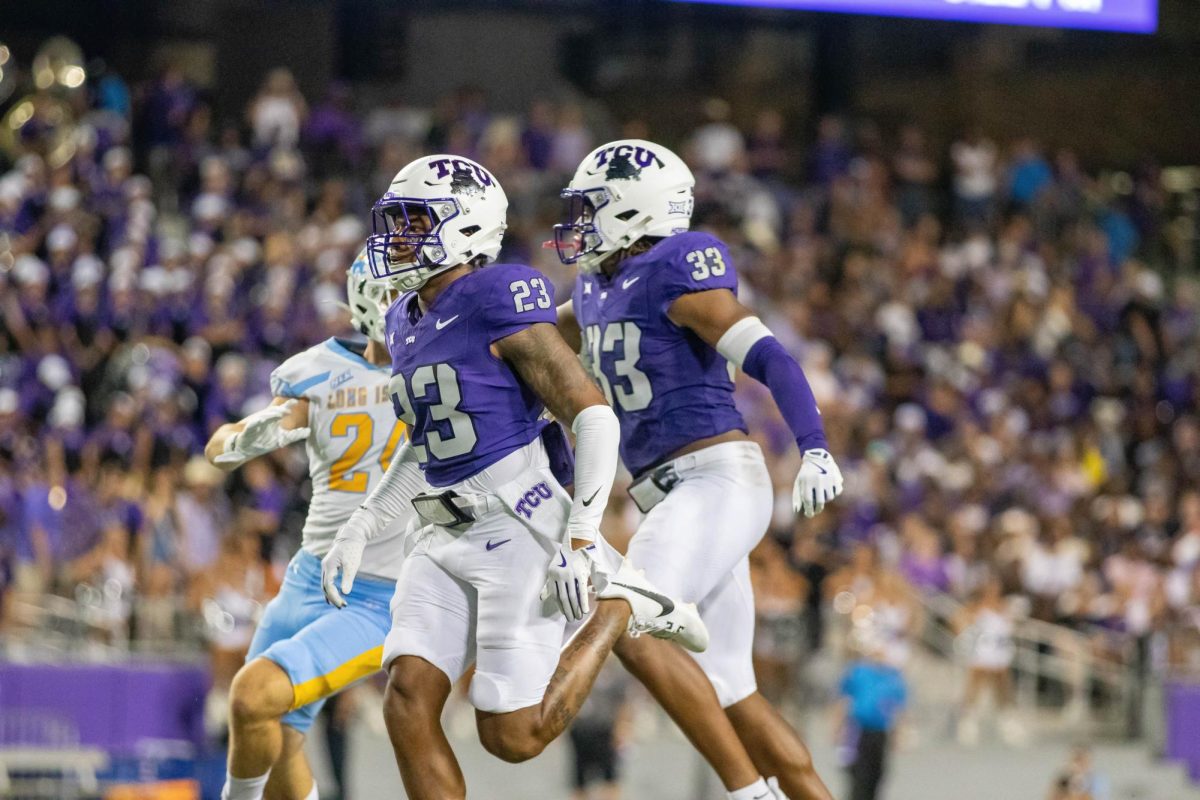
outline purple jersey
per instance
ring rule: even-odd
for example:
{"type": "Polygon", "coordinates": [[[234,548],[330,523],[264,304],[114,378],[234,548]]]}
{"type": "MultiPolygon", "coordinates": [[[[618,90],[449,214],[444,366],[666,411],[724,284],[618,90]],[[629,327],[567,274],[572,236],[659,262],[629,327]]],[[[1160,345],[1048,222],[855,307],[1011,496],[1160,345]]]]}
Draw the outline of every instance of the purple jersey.
{"type": "Polygon", "coordinates": [[[410,425],[411,439],[431,485],[444,486],[463,481],[539,437],[546,425],[542,400],[526,385],[510,365],[492,354],[490,344],[540,322],[557,323],[553,288],[541,273],[530,267],[512,264],[498,264],[481,268],[450,283],[422,315],[415,294],[405,296],[391,306],[386,315],[387,340],[393,366],[390,388],[397,415],[410,425]]]}
{"type": "Polygon", "coordinates": [[[612,279],[601,275],[579,275],[573,293],[573,308],[583,335],[583,358],[615,410],[621,423],[621,454],[626,466],[635,476],[692,442],[733,430],[748,430],[733,400],[734,385],[727,360],[692,332],[673,323],[667,316],[668,307],[682,294],[723,288],[736,292],[738,280],[726,247],[716,237],[700,232],[683,232],[664,239],[650,250],[625,261],[612,279]]]}

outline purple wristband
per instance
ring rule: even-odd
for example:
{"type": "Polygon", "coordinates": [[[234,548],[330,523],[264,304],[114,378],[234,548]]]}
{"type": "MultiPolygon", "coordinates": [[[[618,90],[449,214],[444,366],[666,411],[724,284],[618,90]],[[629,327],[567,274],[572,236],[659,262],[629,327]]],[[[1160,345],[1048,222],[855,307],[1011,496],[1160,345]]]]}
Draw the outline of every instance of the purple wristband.
{"type": "Polygon", "coordinates": [[[767,386],[781,413],[794,435],[801,452],[811,449],[828,449],[820,414],[813,393],[801,367],[774,336],[765,336],[757,341],[748,351],[743,361],[742,368],[746,374],[767,386]]]}

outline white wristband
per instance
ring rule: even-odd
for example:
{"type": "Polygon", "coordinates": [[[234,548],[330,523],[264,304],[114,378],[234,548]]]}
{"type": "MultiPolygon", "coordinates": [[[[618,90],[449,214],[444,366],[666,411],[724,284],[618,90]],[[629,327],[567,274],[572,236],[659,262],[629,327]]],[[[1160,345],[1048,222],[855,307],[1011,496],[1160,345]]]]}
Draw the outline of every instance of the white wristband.
{"type": "Polygon", "coordinates": [[[742,319],[730,326],[717,342],[716,349],[726,359],[741,369],[745,358],[754,344],[763,339],[773,335],[768,327],[756,316],[751,316],[742,319]]]}

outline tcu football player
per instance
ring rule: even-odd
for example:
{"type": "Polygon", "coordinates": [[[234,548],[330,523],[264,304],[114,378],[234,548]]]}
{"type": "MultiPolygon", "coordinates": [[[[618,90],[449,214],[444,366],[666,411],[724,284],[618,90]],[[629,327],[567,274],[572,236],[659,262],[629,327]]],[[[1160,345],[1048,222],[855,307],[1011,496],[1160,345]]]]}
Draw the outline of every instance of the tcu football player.
{"type": "Polygon", "coordinates": [[[365,248],[347,272],[347,293],[352,322],[368,339],[366,345],[334,337],[288,359],[271,374],[272,404],[241,421],[219,427],[206,447],[206,456],[217,466],[229,471],[254,458],[304,439],[313,491],[299,549],[290,562],[279,594],[269,603],[253,637],[245,665],[234,678],[230,699],[230,741],[227,779],[222,796],[228,800],[259,800],[270,779],[270,796],[299,800],[318,796],[301,744],[326,698],[380,669],[383,641],[390,627],[389,604],[403,557],[403,532],[411,510],[408,506],[369,546],[370,571],[360,579],[358,601],[350,613],[340,614],[324,601],[319,560],[328,552],[339,529],[380,480],[393,458],[410,458],[407,464],[397,464],[395,479],[416,487],[422,484],[418,465],[401,443],[406,439],[405,423],[396,420],[389,397],[390,359],[383,344],[385,303],[395,292],[369,274],[365,248]]]}
{"type": "MultiPolygon", "coordinates": [[[[621,457],[635,479],[629,493],[645,515],[627,553],[665,593],[696,603],[712,637],[708,650],[695,657],[710,681],[730,723],[709,730],[710,760],[731,790],[751,776],[758,781],[744,797],[756,797],[763,776],[774,779],[793,800],[830,797],[798,735],[757,691],[751,653],[755,615],[747,556],[767,531],[773,508],[773,488],[763,458],[734,402],[733,367],[766,384],[804,455],[792,494],[795,511],[811,517],[842,491],[842,476],[827,447],[820,414],[802,369],[753,312],[738,301],[736,269],[724,243],[707,233],[689,231],[695,178],[680,158],[663,146],[639,139],[601,145],[584,159],[563,195],[567,202],[566,222],[555,227],[555,244],[561,260],[580,269],[571,299],[558,310],[563,336],[575,345],[621,421],[621,457]]],[[[700,702],[677,669],[651,689],[669,711],[694,714],[700,702]]],[[[651,642],[622,642],[617,653],[632,667],[651,642]]]]}
{"type": "Polygon", "coordinates": [[[620,434],[616,417],[557,330],[553,288],[536,269],[516,264],[494,264],[506,225],[507,198],[492,174],[472,160],[430,155],[403,168],[374,208],[375,234],[368,240],[373,273],[410,293],[391,306],[386,315],[387,344],[392,356],[392,395],[397,415],[411,427],[411,447],[422,465],[426,484],[419,495],[387,476],[340,532],[323,565],[327,597],[342,606],[351,587],[369,541],[412,504],[424,527],[412,532],[392,603],[392,626],[382,654],[389,676],[384,715],[407,793],[413,800],[465,798],[465,781],[439,721],[452,684],[475,662],[469,693],[481,740],[490,752],[508,761],[524,761],[540,752],[576,714],[614,642],[627,631],[671,638],[696,651],[706,647],[707,635],[694,607],[663,595],[601,540],[598,528],[615,474],[620,434]],[[589,611],[589,579],[598,592],[592,615],[563,649],[567,616],[577,620],[589,611]],[[576,434],[574,470],[561,428],[547,419],[547,410],[576,434]],[[574,483],[573,500],[563,487],[574,483]]]}

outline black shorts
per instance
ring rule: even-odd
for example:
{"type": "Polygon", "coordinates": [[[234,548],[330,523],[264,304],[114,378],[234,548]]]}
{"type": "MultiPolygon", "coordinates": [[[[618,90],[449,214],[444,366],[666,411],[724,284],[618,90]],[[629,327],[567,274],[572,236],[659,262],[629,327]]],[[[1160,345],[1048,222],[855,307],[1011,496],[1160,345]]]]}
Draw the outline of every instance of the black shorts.
{"type": "Polygon", "coordinates": [[[612,728],[606,727],[581,726],[572,726],[569,733],[574,753],[574,772],[575,788],[582,789],[595,782],[614,783],[618,778],[618,758],[614,744],[612,728]]]}

